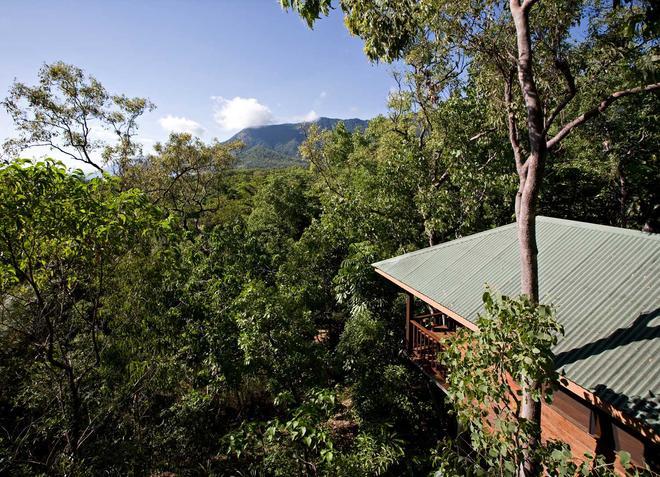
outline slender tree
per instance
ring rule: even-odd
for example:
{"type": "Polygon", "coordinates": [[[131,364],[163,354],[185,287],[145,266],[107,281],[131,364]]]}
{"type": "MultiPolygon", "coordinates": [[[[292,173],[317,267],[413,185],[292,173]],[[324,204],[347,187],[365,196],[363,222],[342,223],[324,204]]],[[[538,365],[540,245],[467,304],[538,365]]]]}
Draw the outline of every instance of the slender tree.
{"type": "Polygon", "coordinates": [[[29,165],[21,160],[0,169],[0,331],[3,335],[9,331],[27,346],[33,360],[25,367],[54,392],[52,398],[58,404],[60,417],[65,422],[62,433],[65,443],[65,451],[74,461],[89,437],[101,428],[107,409],[95,407],[93,393],[98,370],[106,359],[113,327],[112,316],[103,304],[113,287],[114,274],[121,261],[139,249],[140,242],[152,235],[160,220],[159,214],[148,204],[145,195],[136,190],[119,192],[118,179],[105,177],[87,180],[80,170],[70,174],[61,163],[48,162],[29,165]]]}
{"type": "Polygon", "coordinates": [[[28,147],[42,147],[59,152],[63,158],[68,158],[88,165],[102,173],[104,163],[121,176],[131,159],[141,154],[140,146],[134,139],[138,129],[137,120],[144,112],[153,110],[155,106],[149,100],[142,98],[130,98],[123,95],[111,95],[98,80],[91,76],[86,76],[81,68],[62,62],[46,64],[39,71],[39,82],[35,87],[16,81],[11,88],[7,97],[0,103],[12,118],[18,135],[4,143],[4,150],[11,159],[18,157],[28,147]]]}

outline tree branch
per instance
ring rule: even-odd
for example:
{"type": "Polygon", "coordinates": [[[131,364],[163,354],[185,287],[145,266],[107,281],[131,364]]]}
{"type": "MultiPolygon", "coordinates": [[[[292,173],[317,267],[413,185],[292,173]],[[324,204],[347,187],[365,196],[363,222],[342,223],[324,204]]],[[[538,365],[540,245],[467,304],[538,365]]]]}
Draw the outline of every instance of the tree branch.
{"type": "Polygon", "coordinates": [[[469,139],[470,143],[476,141],[482,137],[487,135],[495,131],[497,129],[493,127],[486,130],[478,133],[470,138],[469,139]]]}
{"type": "Polygon", "coordinates": [[[560,56],[557,56],[554,63],[556,68],[562,73],[566,82],[567,88],[566,94],[562,101],[557,106],[548,119],[545,124],[543,132],[543,137],[546,137],[549,129],[554,121],[564,108],[568,105],[575,95],[577,91],[574,79],[570,69],[570,67],[566,59],[560,56]]]}
{"type": "Polygon", "coordinates": [[[538,0],[525,0],[524,2],[523,0],[522,7],[524,9],[528,9],[532,7],[538,0]]]}
{"type": "Polygon", "coordinates": [[[564,138],[572,132],[572,130],[602,113],[614,102],[620,98],[640,93],[652,92],[660,90],[660,82],[648,85],[619,91],[613,93],[603,100],[595,107],[582,114],[563,126],[557,134],[547,142],[547,148],[551,149],[558,145],[564,138]]]}

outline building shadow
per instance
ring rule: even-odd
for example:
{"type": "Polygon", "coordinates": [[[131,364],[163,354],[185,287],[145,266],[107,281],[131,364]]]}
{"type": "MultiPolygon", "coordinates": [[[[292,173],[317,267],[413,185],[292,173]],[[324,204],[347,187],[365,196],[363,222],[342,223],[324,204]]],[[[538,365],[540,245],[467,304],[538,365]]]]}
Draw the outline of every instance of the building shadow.
{"type": "Polygon", "coordinates": [[[555,357],[555,364],[558,369],[566,365],[591,356],[635,342],[657,339],[660,339],[660,325],[651,326],[650,323],[656,318],[660,317],[660,307],[653,311],[645,313],[639,315],[630,326],[623,328],[619,328],[607,336],[587,344],[559,353],[555,357]]]}
{"type": "Polygon", "coordinates": [[[606,402],[610,403],[628,415],[647,423],[658,423],[660,420],[660,405],[658,401],[658,396],[649,390],[648,395],[643,397],[637,396],[630,397],[623,393],[617,392],[602,384],[596,387],[594,391],[594,395],[606,402]]]}
{"type": "MultiPolygon", "coordinates": [[[[640,314],[630,326],[618,328],[607,336],[586,344],[557,354],[555,358],[555,364],[557,369],[580,360],[611,350],[637,342],[660,339],[660,324],[651,324],[654,320],[660,317],[660,307],[655,310],[640,314]]],[[[629,396],[624,393],[618,392],[603,384],[599,384],[593,391],[594,395],[600,399],[639,421],[646,423],[656,431],[660,433],[660,400],[653,390],[647,390],[643,396],[629,396]]],[[[603,455],[608,463],[614,462],[614,450],[617,446],[615,431],[611,424],[607,425],[608,419],[600,410],[595,416],[604,425],[599,425],[596,453],[603,455]]],[[[658,465],[658,445],[646,443],[643,453],[645,460],[652,468],[656,469],[658,465]]],[[[653,364],[644,372],[657,373],[657,364],[653,364]]],[[[634,428],[634,422],[623,422],[627,427],[634,428]]],[[[602,366],[609,366],[607,362],[602,366]]]]}

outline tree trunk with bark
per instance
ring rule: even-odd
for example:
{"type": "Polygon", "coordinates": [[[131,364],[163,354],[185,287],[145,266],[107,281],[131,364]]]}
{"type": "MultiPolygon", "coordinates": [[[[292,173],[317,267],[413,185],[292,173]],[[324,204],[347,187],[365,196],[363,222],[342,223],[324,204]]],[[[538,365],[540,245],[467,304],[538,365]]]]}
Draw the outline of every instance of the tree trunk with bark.
{"type": "MultiPolygon", "coordinates": [[[[529,155],[523,163],[517,133],[512,138],[519,178],[519,188],[516,198],[516,218],[519,246],[521,281],[521,293],[528,296],[533,303],[539,302],[538,268],[538,254],[535,225],[537,201],[547,153],[544,129],[544,113],[542,103],[535,83],[532,65],[532,49],[529,25],[529,9],[533,3],[528,0],[520,4],[519,0],[510,0],[510,8],[516,30],[517,56],[517,75],[526,109],[528,133],[529,155]]],[[[541,403],[531,397],[540,384],[530,379],[523,380],[520,418],[536,423],[539,432],[533,432],[523,451],[523,460],[519,472],[520,476],[535,476],[541,474],[541,466],[534,457],[532,451],[538,445],[540,438],[541,403]]],[[[510,86],[508,99],[511,100],[510,86]]]]}

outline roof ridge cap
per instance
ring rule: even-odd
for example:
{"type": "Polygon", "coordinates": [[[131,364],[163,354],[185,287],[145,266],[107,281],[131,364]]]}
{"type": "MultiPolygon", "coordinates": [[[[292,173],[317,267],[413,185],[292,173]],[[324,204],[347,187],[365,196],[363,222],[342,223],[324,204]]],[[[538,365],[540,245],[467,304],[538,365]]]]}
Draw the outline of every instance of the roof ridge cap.
{"type": "Polygon", "coordinates": [[[607,225],[573,220],[554,217],[537,215],[536,219],[542,222],[558,223],[567,226],[586,229],[597,230],[624,235],[634,236],[640,238],[645,238],[653,240],[660,240],[660,234],[654,234],[638,230],[629,229],[607,225]]]}
{"type": "Polygon", "coordinates": [[[413,251],[373,263],[370,265],[375,266],[389,262],[394,260],[398,260],[405,257],[406,258],[430,252],[459,243],[462,243],[488,235],[497,231],[508,229],[515,226],[516,222],[512,222],[501,226],[495,227],[472,234],[461,237],[438,244],[413,251]]]}

